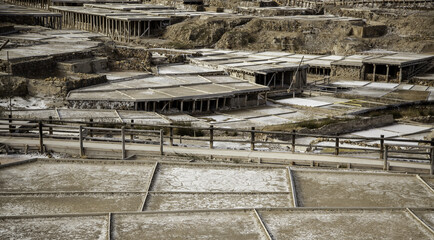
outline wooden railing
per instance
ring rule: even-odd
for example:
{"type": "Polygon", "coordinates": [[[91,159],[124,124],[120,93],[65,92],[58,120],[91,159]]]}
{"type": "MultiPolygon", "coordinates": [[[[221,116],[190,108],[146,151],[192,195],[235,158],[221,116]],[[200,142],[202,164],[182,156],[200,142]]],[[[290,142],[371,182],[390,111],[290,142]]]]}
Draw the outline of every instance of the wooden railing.
{"type": "Polygon", "coordinates": [[[384,155],[383,159],[384,161],[383,170],[389,170],[389,160],[394,159],[394,160],[401,159],[413,161],[419,161],[424,162],[429,161],[431,164],[431,168],[430,173],[432,176],[434,169],[434,146],[413,146],[398,144],[390,145],[392,144],[384,144],[384,155]],[[407,148],[406,150],[402,150],[402,148],[407,148]],[[420,156],[426,156],[424,157],[418,157],[420,156]]]}
{"type": "MultiPolygon", "coordinates": [[[[4,135],[20,137],[38,137],[40,141],[40,151],[43,152],[43,138],[64,139],[77,139],[82,147],[84,140],[117,142],[121,142],[123,151],[121,158],[125,158],[125,142],[136,143],[159,144],[163,154],[164,136],[166,135],[169,141],[166,145],[173,146],[177,140],[180,145],[184,141],[193,141],[197,143],[206,143],[201,147],[215,148],[215,142],[223,142],[239,144],[245,144],[249,150],[254,151],[258,150],[258,145],[275,145],[294,153],[297,147],[305,147],[310,150],[319,148],[333,150],[327,154],[341,155],[345,150],[351,153],[373,153],[386,162],[391,160],[406,161],[415,161],[427,163],[431,163],[431,172],[433,171],[434,139],[428,140],[421,140],[386,138],[382,135],[378,137],[362,137],[340,136],[298,133],[294,130],[290,132],[256,130],[254,126],[249,129],[218,128],[211,125],[207,127],[198,127],[175,125],[153,125],[130,122],[131,123],[96,122],[91,119],[87,121],[44,120],[37,122],[31,119],[16,119],[8,118],[0,120],[0,135],[4,135]],[[310,137],[333,143],[332,145],[311,144],[301,143],[296,140],[305,137],[310,137]],[[151,140],[140,139],[133,136],[149,136],[151,140]],[[350,145],[342,146],[346,143],[350,143],[350,145]],[[179,134],[175,135],[175,129],[179,134]],[[352,145],[358,142],[358,146],[352,145]],[[126,138],[129,134],[130,140],[126,138]],[[379,142],[374,144],[371,142],[379,142]]],[[[84,151],[80,146],[80,155],[84,155],[84,151]]],[[[233,150],[237,148],[232,146],[233,150]]],[[[385,166],[387,171],[387,162],[385,166]]]]}
{"type": "Polygon", "coordinates": [[[130,129],[123,126],[119,128],[112,127],[108,128],[100,127],[91,127],[83,125],[73,125],[54,123],[44,123],[43,121],[35,122],[19,122],[12,125],[13,121],[9,120],[7,124],[3,123],[0,123],[0,135],[4,135],[16,137],[31,137],[39,139],[39,152],[43,154],[45,151],[44,140],[48,138],[53,139],[66,140],[77,140],[79,143],[79,156],[84,158],[85,154],[84,142],[87,140],[109,142],[117,142],[121,143],[122,154],[121,159],[127,159],[125,145],[128,142],[150,144],[158,144],[160,147],[160,154],[163,155],[164,136],[162,129],[156,130],[150,130],[130,129]],[[142,136],[151,137],[147,140],[135,139],[135,136],[142,136]],[[125,138],[129,135],[130,139],[125,138]],[[112,137],[104,137],[109,135],[112,137]]]}
{"type": "Polygon", "coordinates": [[[395,6],[412,6],[416,4],[428,4],[433,2],[433,0],[292,0],[289,4],[293,6],[306,7],[318,7],[326,5],[333,5],[356,6],[363,6],[374,7],[379,5],[382,6],[387,6],[387,4],[391,4],[395,6]]]}

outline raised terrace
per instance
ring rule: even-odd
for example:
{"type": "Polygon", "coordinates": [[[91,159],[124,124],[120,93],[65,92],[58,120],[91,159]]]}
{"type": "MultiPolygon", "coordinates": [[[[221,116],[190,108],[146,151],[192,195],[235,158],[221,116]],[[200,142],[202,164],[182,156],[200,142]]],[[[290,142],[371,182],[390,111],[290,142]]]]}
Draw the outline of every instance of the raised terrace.
{"type": "MultiPolygon", "coordinates": [[[[298,69],[313,75],[328,76],[336,78],[341,78],[359,80],[386,81],[401,82],[421,73],[430,68],[434,62],[434,56],[429,54],[416,54],[396,52],[386,52],[379,54],[377,53],[365,52],[361,55],[339,56],[341,55],[324,55],[298,54],[287,52],[264,52],[222,51],[210,49],[199,49],[198,52],[202,53],[202,56],[190,58],[190,62],[198,65],[210,67],[217,69],[222,69],[236,75],[244,68],[246,72],[254,72],[258,68],[256,73],[262,73],[259,69],[276,68],[287,66],[288,72],[294,72],[298,69]]],[[[257,83],[263,84],[262,81],[257,79],[257,83]]],[[[242,73],[239,77],[244,77],[242,73]]]]}
{"type": "MultiPolygon", "coordinates": [[[[20,47],[12,49],[8,49],[8,52],[4,51],[0,52],[0,59],[3,60],[18,61],[26,59],[41,57],[59,56],[82,52],[90,52],[92,48],[98,46],[98,42],[86,41],[82,41],[84,42],[79,42],[73,45],[69,43],[61,42],[56,43],[56,42],[39,45],[27,46],[20,47]]],[[[77,38],[72,37],[73,40],[77,40],[77,38]]],[[[59,40],[62,41],[63,39],[59,40]]]]}
{"type": "Polygon", "coordinates": [[[124,109],[166,112],[176,111],[185,112],[194,112],[213,111],[221,109],[227,109],[251,106],[263,105],[263,99],[260,99],[259,94],[268,90],[268,87],[263,86],[234,78],[224,75],[206,76],[194,75],[161,75],[157,76],[149,76],[144,78],[122,81],[112,81],[106,84],[85,88],[70,92],[67,99],[75,108],[83,106],[94,108],[110,108],[117,106],[124,109]]]}

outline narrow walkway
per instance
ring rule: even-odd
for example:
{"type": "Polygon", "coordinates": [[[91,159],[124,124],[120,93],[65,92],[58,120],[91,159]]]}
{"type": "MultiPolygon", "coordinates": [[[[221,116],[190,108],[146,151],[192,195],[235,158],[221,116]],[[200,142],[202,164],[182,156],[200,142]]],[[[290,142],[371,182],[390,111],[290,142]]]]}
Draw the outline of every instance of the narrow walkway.
{"type": "MultiPolygon", "coordinates": [[[[349,165],[355,167],[379,169],[383,168],[384,161],[379,159],[371,159],[342,156],[308,154],[285,152],[268,152],[254,151],[232,150],[197,148],[168,146],[164,145],[164,155],[187,157],[191,156],[193,158],[196,156],[229,159],[249,159],[253,162],[279,164],[285,164],[289,165],[294,164],[313,165],[318,164],[330,166],[339,166],[344,167],[349,165]]],[[[120,159],[122,148],[121,143],[96,142],[88,142],[84,142],[85,154],[91,158],[115,158],[120,159]]],[[[44,139],[44,144],[47,150],[59,153],[64,153],[79,156],[79,145],[78,141],[44,139]]],[[[160,145],[135,144],[127,143],[126,148],[127,157],[133,155],[140,157],[148,156],[151,154],[155,155],[160,153],[160,145]]],[[[428,173],[431,166],[427,163],[423,163],[396,161],[389,161],[391,170],[395,170],[428,173]]],[[[39,140],[36,138],[22,138],[0,137],[0,142],[8,145],[14,148],[24,149],[26,145],[31,149],[36,149],[39,145],[39,140]]]]}

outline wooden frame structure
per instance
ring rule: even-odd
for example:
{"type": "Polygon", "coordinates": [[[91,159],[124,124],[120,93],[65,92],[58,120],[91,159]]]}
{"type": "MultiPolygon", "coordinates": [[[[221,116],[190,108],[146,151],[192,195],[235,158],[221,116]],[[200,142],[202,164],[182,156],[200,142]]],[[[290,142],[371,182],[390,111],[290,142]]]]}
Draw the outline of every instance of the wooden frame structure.
{"type": "MultiPolygon", "coordinates": [[[[30,25],[38,25],[54,29],[62,29],[62,15],[58,13],[54,13],[46,11],[40,10],[31,9],[24,7],[6,4],[0,6],[0,22],[15,22],[23,24],[24,23],[30,25]]],[[[26,1],[26,3],[29,3],[28,7],[35,7],[31,5],[32,1],[26,1]]]]}
{"type": "Polygon", "coordinates": [[[155,30],[159,30],[170,24],[170,18],[166,17],[152,16],[141,13],[134,13],[98,8],[68,7],[51,7],[49,8],[63,15],[63,23],[66,28],[71,28],[102,33],[112,38],[117,41],[129,42],[133,36],[138,38],[146,36],[148,37],[152,35],[155,30]]]}

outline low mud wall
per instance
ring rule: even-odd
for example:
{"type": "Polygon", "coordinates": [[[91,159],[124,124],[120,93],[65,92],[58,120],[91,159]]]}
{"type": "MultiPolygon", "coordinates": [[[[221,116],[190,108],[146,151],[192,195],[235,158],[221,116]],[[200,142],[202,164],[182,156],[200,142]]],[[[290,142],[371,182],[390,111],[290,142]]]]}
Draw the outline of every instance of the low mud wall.
{"type": "Polygon", "coordinates": [[[68,100],[69,104],[69,107],[73,108],[82,109],[107,109],[126,110],[134,110],[134,102],[116,101],[106,101],[78,100],[68,100]]]}
{"type": "MultiPolygon", "coordinates": [[[[394,123],[394,119],[392,115],[384,115],[384,116],[362,119],[356,119],[345,122],[336,123],[327,125],[322,127],[318,129],[301,129],[298,133],[312,134],[331,135],[338,135],[345,134],[353,132],[358,131],[381,127],[390,125],[394,123]]],[[[379,137],[381,136],[376,136],[379,137]]]]}
{"type": "Polygon", "coordinates": [[[54,76],[57,74],[57,63],[59,62],[71,60],[73,59],[88,58],[92,56],[91,52],[87,51],[83,51],[85,52],[80,52],[64,54],[55,56],[50,56],[42,58],[32,58],[12,60],[8,63],[9,67],[8,72],[13,74],[15,76],[30,78],[40,78],[38,79],[54,76]]]}
{"type": "MultiPolygon", "coordinates": [[[[349,120],[349,121],[330,124],[316,129],[312,129],[304,128],[297,131],[298,134],[307,134],[328,135],[332,135],[332,136],[345,134],[353,132],[358,131],[381,127],[390,125],[394,123],[393,115],[384,115],[382,116],[370,118],[349,120]]],[[[270,137],[285,141],[289,141],[293,138],[290,134],[282,135],[274,135],[270,136],[270,137]]]]}
{"type": "Polygon", "coordinates": [[[27,85],[27,80],[24,78],[12,76],[2,75],[4,76],[0,76],[0,98],[6,97],[19,96],[25,96],[28,94],[27,85]]]}
{"type": "Polygon", "coordinates": [[[66,97],[69,91],[76,89],[107,82],[107,79],[105,75],[102,76],[96,75],[79,74],[82,76],[78,79],[62,78],[47,78],[42,80],[40,79],[29,79],[27,87],[29,95],[36,96],[44,95],[45,96],[51,96],[66,97]]]}

